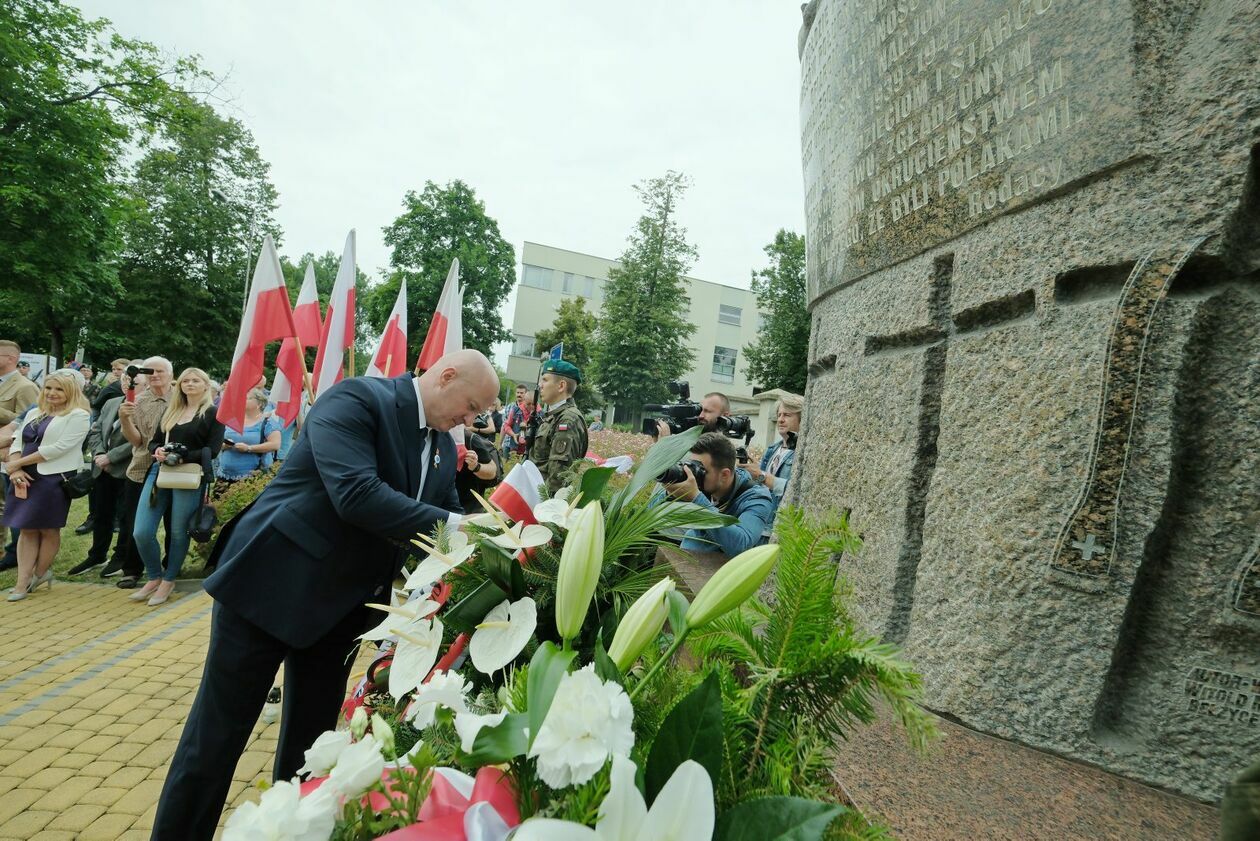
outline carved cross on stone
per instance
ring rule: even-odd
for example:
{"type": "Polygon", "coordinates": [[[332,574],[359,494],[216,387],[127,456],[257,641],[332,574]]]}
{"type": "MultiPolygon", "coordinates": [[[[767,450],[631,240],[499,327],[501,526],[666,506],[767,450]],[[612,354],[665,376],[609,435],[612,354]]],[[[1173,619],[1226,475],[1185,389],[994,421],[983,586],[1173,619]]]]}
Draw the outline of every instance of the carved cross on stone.
{"type": "Polygon", "coordinates": [[[1079,550],[1084,561],[1090,561],[1096,553],[1102,553],[1106,551],[1104,546],[1097,544],[1093,534],[1088,534],[1084,541],[1073,541],[1071,545],[1079,550]]]}
{"type": "Polygon", "coordinates": [[[935,259],[929,297],[929,325],[894,334],[867,337],[863,354],[868,357],[920,353],[924,356],[914,462],[909,480],[903,533],[897,563],[892,612],[885,630],[885,638],[901,643],[907,634],[923,543],[923,527],[929,490],[936,464],[942,394],[944,384],[947,351],[952,338],[982,332],[1030,318],[1035,310],[1035,295],[1031,289],[975,306],[955,314],[951,313],[951,299],[954,256],[951,252],[935,259]]]}

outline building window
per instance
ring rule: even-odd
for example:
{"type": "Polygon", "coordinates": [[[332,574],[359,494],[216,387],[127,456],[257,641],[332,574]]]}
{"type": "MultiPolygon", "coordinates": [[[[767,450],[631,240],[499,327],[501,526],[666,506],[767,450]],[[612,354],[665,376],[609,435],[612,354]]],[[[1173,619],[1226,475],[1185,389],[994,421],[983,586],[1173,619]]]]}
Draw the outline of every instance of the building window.
{"type": "Polygon", "coordinates": [[[713,355],[712,378],[715,382],[733,383],[737,358],[737,349],[715,346],[713,355]]]}
{"type": "Polygon", "coordinates": [[[582,294],[586,297],[589,298],[593,297],[594,293],[595,278],[587,276],[582,278],[583,282],[583,290],[582,294]]]}
{"type": "Polygon", "coordinates": [[[551,269],[528,265],[523,265],[522,280],[522,285],[550,291],[552,287],[552,277],[553,273],[551,269]]]}
{"type": "Polygon", "coordinates": [[[737,326],[741,325],[742,308],[722,304],[719,309],[719,323],[737,326]]]}
{"type": "Polygon", "coordinates": [[[757,332],[763,332],[766,328],[768,316],[764,313],[758,311],[757,328],[757,332]]]}
{"type": "Polygon", "coordinates": [[[515,337],[512,350],[512,355],[531,357],[535,356],[535,342],[534,337],[518,334],[515,337]]]}

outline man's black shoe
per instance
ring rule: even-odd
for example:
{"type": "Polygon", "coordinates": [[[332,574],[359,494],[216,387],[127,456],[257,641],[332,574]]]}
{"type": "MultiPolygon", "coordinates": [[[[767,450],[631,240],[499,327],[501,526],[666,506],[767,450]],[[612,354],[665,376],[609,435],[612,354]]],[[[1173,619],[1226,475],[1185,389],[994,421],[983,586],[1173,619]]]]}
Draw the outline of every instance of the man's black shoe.
{"type": "Polygon", "coordinates": [[[133,589],[140,585],[137,577],[131,576],[125,576],[118,581],[116,585],[118,588],[125,589],[133,589]]]}
{"type": "Polygon", "coordinates": [[[122,564],[120,560],[115,559],[110,561],[101,571],[100,576],[102,578],[114,577],[121,574],[122,568],[122,564]]]}
{"type": "Polygon", "coordinates": [[[9,558],[8,557],[0,559],[0,571],[3,571],[16,568],[17,564],[16,558],[9,558]]]}
{"type": "Polygon", "coordinates": [[[88,558],[68,570],[66,574],[73,575],[81,574],[95,567],[106,563],[102,560],[99,560],[89,556],[88,558]]]}
{"type": "Polygon", "coordinates": [[[94,528],[94,519],[89,518],[76,528],[73,532],[77,535],[85,535],[92,532],[94,528]]]}

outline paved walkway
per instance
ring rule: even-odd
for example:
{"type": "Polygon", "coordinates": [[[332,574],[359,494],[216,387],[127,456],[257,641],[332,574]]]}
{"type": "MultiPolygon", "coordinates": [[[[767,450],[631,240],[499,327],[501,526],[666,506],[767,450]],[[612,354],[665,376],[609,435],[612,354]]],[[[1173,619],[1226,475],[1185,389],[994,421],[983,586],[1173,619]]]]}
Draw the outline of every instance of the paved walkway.
{"type": "MultiPolygon", "coordinates": [[[[179,594],[159,609],[127,601],[125,593],[112,586],[56,582],[51,593],[44,590],[19,603],[0,602],[0,841],[103,841],[148,839],[162,783],[201,677],[212,601],[202,592],[179,594]]],[[[236,772],[228,800],[232,807],[257,796],[254,781],[269,779],[279,725],[258,723],[236,772]]]]}

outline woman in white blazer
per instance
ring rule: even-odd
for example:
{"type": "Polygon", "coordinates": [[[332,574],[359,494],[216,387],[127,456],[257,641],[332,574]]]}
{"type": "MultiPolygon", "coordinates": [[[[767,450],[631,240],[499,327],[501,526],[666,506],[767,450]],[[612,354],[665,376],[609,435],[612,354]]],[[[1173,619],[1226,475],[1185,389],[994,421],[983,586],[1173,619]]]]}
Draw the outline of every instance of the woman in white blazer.
{"type": "Polygon", "coordinates": [[[54,372],[46,376],[36,409],[28,414],[19,426],[5,467],[9,476],[10,485],[2,525],[19,529],[17,585],[7,598],[9,602],[23,600],[41,584],[51,585],[53,576],[51,568],[60,546],[60,532],[66,523],[71,501],[62,489],[63,475],[78,471],[83,465],[83,448],[89,427],[88,403],[83,394],[79,374],[68,370],[54,372]]]}

